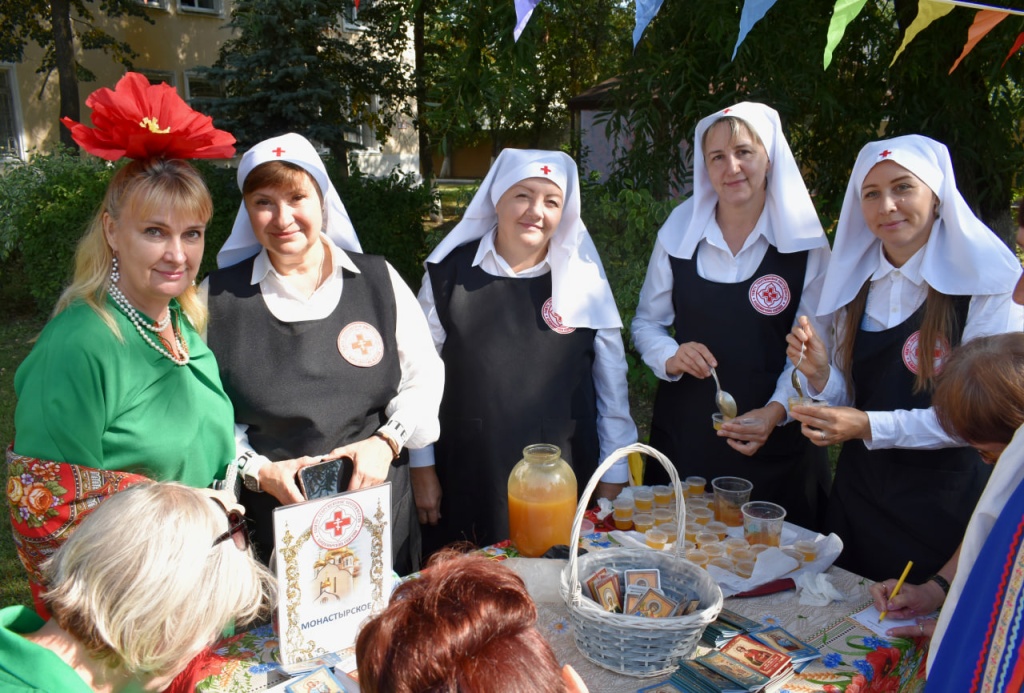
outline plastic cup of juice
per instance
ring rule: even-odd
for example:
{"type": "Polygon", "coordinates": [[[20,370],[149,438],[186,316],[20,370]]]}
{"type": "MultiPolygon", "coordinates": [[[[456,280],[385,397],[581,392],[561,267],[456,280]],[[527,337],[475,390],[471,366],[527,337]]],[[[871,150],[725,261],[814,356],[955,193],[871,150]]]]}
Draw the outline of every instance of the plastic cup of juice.
{"type": "Polygon", "coordinates": [[[748,561],[755,562],[757,554],[748,549],[739,549],[732,552],[731,557],[735,562],[748,561]]]}
{"type": "Polygon", "coordinates": [[[816,542],[808,540],[795,541],[793,545],[793,549],[801,554],[804,563],[810,563],[817,559],[818,549],[816,542]]]}
{"type": "Polygon", "coordinates": [[[701,549],[707,553],[710,558],[726,557],[727,554],[725,546],[720,542],[712,542],[710,543],[701,545],[701,549]]]}
{"type": "Polygon", "coordinates": [[[650,529],[645,533],[647,545],[651,548],[658,550],[664,549],[667,540],[667,536],[665,532],[656,527],[651,529],[650,529]]]}
{"type": "Polygon", "coordinates": [[[727,537],[728,527],[724,522],[712,521],[705,525],[705,531],[714,533],[718,536],[720,541],[724,540],[727,537]]]}
{"type": "Polygon", "coordinates": [[[686,490],[685,492],[688,497],[697,495],[701,495],[705,492],[706,484],[707,483],[705,478],[700,476],[688,476],[684,482],[686,490]]]}
{"type": "Polygon", "coordinates": [[[686,559],[695,564],[701,567],[705,567],[710,559],[706,553],[699,549],[694,549],[686,551],[686,559]]]}
{"type": "Polygon", "coordinates": [[[668,507],[674,498],[674,491],[671,486],[663,485],[657,485],[652,488],[654,495],[654,505],[658,507],[668,507]]]}
{"type": "Polygon", "coordinates": [[[684,528],[684,539],[695,543],[697,534],[703,531],[703,526],[695,522],[687,522],[684,528]]]}
{"type": "Polygon", "coordinates": [[[616,529],[624,531],[631,529],[633,525],[634,506],[631,500],[623,498],[618,498],[613,501],[613,519],[616,529]]]}
{"type": "Polygon", "coordinates": [[[668,523],[657,527],[666,533],[666,541],[673,544],[678,541],[678,531],[676,525],[673,523],[668,523]]]}
{"type": "Polygon", "coordinates": [[[734,573],[743,578],[750,578],[754,569],[754,561],[736,561],[734,573]]]}
{"type": "Polygon", "coordinates": [[[715,519],[722,522],[731,527],[737,527],[742,526],[744,521],[741,509],[744,503],[749,502],[753,484],[748,480],[737,477],[718,477],[711,482],[714,490],[715,504],[715,519]]]}
{"type": "Polygon", "coordinates": [[[702,531],[697,534],[694,540],[696,544],[700,547],[713,543],[719,542],[719,538],[718,535],[710,532],[702,531]]]}
{"type": "Polygon", "coordinates": [[[633,516],[633,522],[635,530],[642,533],[646,532],[654,526],[654,519],[652,513],[638,513],[633,516]]]}
{"type": "Polygon", "coordinates": [[[734,566],[733,561],[726,557],[714,557],[709,560],[708,566],[715,566],[732,573],[734,570],[734,566]]]}
{"type": "Polygon", "coordinates": [[[658,526],[672,523],[675,519],[675,513],[667,508],[655,508],[652,514],[654,519],[655,525],[658,526]]]}
{"type": "Polygon", "coordinates": [[[652,489],[644,487],[637,487],[633,493],[633,499],[637,512],[645,512],[649,513],[652,509],[654,498],[654,493],[652,489]]]}
{"type": "Polygon", "coordinates": [[[749,548],[747,541],[741,537],[726,537],[722,543],[726,546],[727,550],[730,555],[737,550],[745,550],[749,548]]]}
{"type": "Polygon", "coordinates": [[[786,510],[780,505],[765,501],[753,501],[745,503],[742,507],[744,535],[750,544],[764,544],[778,547],[781,542],[781,536],[786,510]]]}
{"type": "Polygon", "coordinates": [[[693,508],[688,512],[694,522],[706,526],[714,518],[714,514],[709,508],[693,508]]]}

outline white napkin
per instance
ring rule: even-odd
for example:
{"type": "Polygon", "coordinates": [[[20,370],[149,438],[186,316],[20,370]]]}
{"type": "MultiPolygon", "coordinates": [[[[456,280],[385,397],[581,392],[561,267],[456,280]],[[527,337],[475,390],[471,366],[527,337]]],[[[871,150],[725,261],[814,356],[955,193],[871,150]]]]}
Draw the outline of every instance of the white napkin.
{"type": "Polygon", "coordinates": [[[833,586],[828,575],[821,573],[804,573],[797,576],[795,580],[799,593],[799,603],[803,605],[818,606],[825,606],[834,601],[844,601],[846,597],[833,586]]]}

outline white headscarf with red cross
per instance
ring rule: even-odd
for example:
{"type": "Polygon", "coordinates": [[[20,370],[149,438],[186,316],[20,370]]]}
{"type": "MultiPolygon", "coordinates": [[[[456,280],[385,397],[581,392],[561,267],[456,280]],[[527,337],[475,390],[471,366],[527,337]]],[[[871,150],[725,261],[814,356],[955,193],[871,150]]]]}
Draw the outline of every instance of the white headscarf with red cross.
{"type": "Polygon", "coordinates": [[[849,181],[836,232],[832,257],[825,276],[817,314],[826,315],[850,303],[863,285],[878,267],[880,241],[869,228],[861,209],[861,189],[865,178],[873,167],[882,161],[893,161],[909,171],[927,185],[939,199],[938,215],[923,251],[921,272],[928,285],[946,295],[990,295],[1011,292],[1021,272],[1020,265],[1012,252],[971,210],[957,188],[950,155],[945,145],[922,135],[907,135],[869,143],[860,151],[849,181]]]}
{"type": "MultiPolygon", "coordinates": [[[[322,231],[343,250],[361,252],[361,246],[346,209],[330,179],[322,160],[311,143],[304,137],[294,132],[265,140],[252,147],[242,157],[237,173],[238,188],[242,190],[244,182],[253,169],[262,164],[272,161],[284,161],[301,167],[313,177],[323,194],[324,208],[324,219],[322,231]]],[[[230,236],[218,252],[217,259],[218,268],[232,266],[259,253],[261,246],[255,235],[243,200],[236,217],[230,236]]]]}
{"type": "Polygon", "coordinates": [[[707,130],[724,118],[733,117],[740,119],[761,139],[769,159],[765,208],[763,213],[768,215],[776,246],[781,253],[799,252],[829,245],[795,159],[783,134],[779,114],[773,109],[757,102],[742,102],[721,110],[700,120],[695,131],[693,145],[693,192],[691,197],[675,208],[658,233],[658,240],[670,256],[689,260],[715,215],[718,197],[712,185],[704,160],[703,139],[707,130]]]}
{"type": "Polygon", "coordinates": [[[497,227],[496,203],[504,192],[520,181],[529,178],[548,178],[562,189],[564,197],[561,221],[550,241],[548,259],[551,266],[553,307],[565,326],[597,329],[622,327],[621,319],[596,248],[580,216],[580,195],[577,168],[572,158],[560,151],[504,149],[498,156],[466,210],[462,219],[427,258],[426,263],[438,263],[457,247],[482,237],[497,227]]]}

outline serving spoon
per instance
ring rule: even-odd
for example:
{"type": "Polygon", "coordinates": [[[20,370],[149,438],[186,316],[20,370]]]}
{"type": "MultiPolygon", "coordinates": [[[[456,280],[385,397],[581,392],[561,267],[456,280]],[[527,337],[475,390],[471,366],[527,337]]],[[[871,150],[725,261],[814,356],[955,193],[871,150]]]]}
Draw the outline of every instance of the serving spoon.
{"type": "Polygon", "coordinates": [[[729,393],[722,390],[714,367],[709,370],[715,381],[716,389],[716,395],[715,399],[717,407],[723,416],[727,419],[735,418],[737,414],[737,405],[735,400],[729,393]]]}

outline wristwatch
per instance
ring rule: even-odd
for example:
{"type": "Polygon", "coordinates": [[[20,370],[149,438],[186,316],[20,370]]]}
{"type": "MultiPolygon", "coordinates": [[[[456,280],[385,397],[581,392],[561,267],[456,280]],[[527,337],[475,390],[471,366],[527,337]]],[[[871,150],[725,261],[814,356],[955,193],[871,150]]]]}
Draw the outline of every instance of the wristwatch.
{"type": "Polygon", "coordinates": [[[950,587],[950,583],[942,576],[937,574],[934,574],[928,578],[927,581],[935,582],[942,590],[944,594],[948,595],[950,587]]]}

